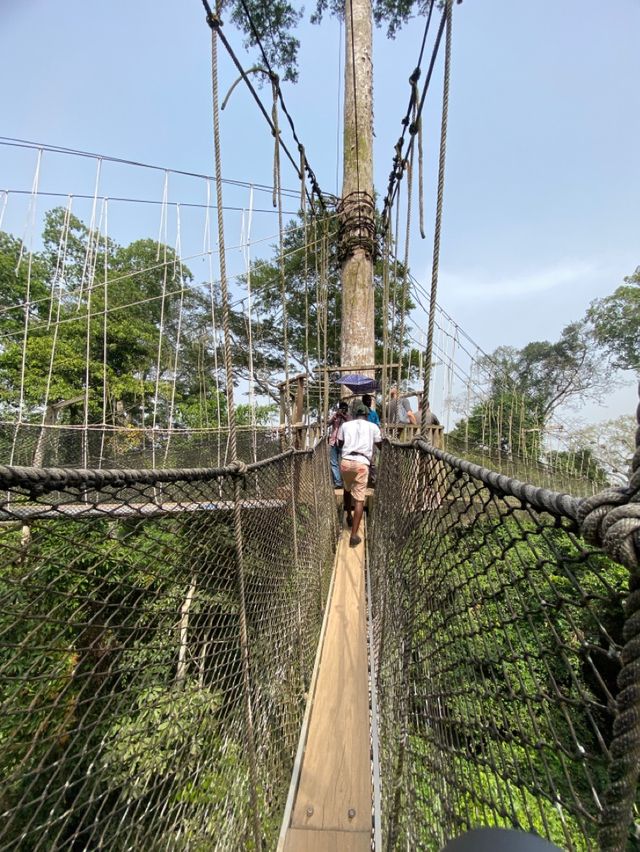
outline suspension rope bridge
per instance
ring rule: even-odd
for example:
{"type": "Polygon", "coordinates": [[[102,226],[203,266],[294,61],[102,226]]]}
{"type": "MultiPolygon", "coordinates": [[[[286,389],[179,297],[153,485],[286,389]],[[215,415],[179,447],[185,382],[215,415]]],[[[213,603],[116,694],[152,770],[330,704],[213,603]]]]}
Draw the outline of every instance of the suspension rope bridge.
{"type": "Polygon", "coordinates": [[[541,446],[525,436],[525,398],[436,302],[443,199],[453,2],[444,3],[422,92],[417,87],[435,5],[431,3],[382,212],[380,247],[364,183],[342,202],[322,192],[261,44],[273,102],[268,110],[222,30],[222,21],[203,0],[212,38],[215,175],[160,170],[161,199],[112,196],[106,168],[157,170],[144,164],[1,137],[0,144],[36,156],[32,190],[0,189],[0,229],[24,210],[22,240],[1,231],[0,373],[7,390],[0,404],[0,849],[127,849],[436,850],[475,828],[511,828],[540,836],[562,848],[624,850],[637,843],[636,803],[640,748],[638,668],[640,424],[629,484],[599,492],[577,472],[540,466],[541,446]],[[482,372],[503,382],[512,400],[484,413],[480,448],[426,423],[402,442],[389,423],[362,545],[350,549],[331,482],[325,428],[340,345],[330,335],[339,315],[334,261],[355,248],[380,254],[376,286],[382,309],[380,385],[420,380],[427,401],[440,357],[443,406],[458,382],[468,403],[483,399],[482,372]],[[221,42],[275,136],[273,186],[226,180],[222,175],[217,41],[221,42]],[[431,287],[427,293],[407,268],[415,172],[423,237],[421,113],[443,39],[444,87],[431,287]],[[94,160],[93,192],[56,193],[39,187],[50,157],[94,160]],[[160,208],[158,239],[115,243],[114,209],[124,201],[139,211],[160,208]],[[253,190],[273,194],[274,235],[253,237],[253,190]],[[430,300],[418,364],[410,326],[410,293],[430,300]],[[281,424],[260,423],[258,396],[280,404],[281,424]],[[407,180],[405,243],[399,260],[400,185],[407,180]],[[300,190],[281,187],[281,152],[294,168],[300,190]],[[224,225],[241,212],[239,244],[227,247],[224,225]],[[37,238],[38,207],[65,198],[67,206],[44,213],[42,243],[37,238]],[[175,201],[169,183],[192,180],[197,192],[175,201]],[[274,260],[252,259],[256,246],[276,239],[274,260]],[[300,202],[300,219],[285,226],[283,200],[300,202]],[[286,115],[300,158],[284,142],[278,111],[286,115]],[[234,400],[240,380],[250,385],[247,413],[234,400]],[[185,264],[203,263],[204,282],[185,264]]]}

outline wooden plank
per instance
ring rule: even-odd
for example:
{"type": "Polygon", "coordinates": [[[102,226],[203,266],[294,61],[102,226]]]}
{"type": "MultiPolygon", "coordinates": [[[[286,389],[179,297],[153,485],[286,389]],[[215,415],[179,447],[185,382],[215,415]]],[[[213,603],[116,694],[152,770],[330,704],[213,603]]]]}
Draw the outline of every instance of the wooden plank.
{"type": "Polygon", "coordinates": [[[370,832],[359,831],[355,832],[325,831],[298,829],[290,829],[288,833],[284,848],[285,852],[370,852],[371,846],[371,837],[370,832]]]}
{"type": "Polygon", "coordinates": [[[364,832],[370,837],[372,819],[371,812],[372,802],[367,651],[364,576],[364,544],[352,549],[348,546],[349,532],[344,531],[338,546],[333,593],[298,790],[291,820],[291,828],[345,832],[364,832]]]}

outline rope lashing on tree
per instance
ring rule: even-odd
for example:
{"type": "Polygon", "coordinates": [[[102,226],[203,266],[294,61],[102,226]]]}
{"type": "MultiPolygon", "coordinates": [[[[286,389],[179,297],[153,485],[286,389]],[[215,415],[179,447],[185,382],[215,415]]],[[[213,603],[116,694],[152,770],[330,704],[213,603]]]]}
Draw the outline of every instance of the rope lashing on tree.
{"type": "Polygon", "coordinates": [[[609,785],[604,799],[599,838],[600,848],[607,852],[626,848],[629,821],[635,801],[640,768],[640,403],[636,413],[637,428],[629,481],[627,486],[608,489],[583,501],[580,506],[578,518],[583,536],[587,541],[600,547],[609,555],[629,569],[629,595],[625,603],[624,644],[621,654],[621,668],[618,678],[618,691],[612,741],[610,746],[609,785]]]}
{"type": "MultiPolygon", "coordinates": [[[[431,374],[431,365],[433,354],[433,342],[439,269],[440,245],[443,205],[446,156],[449,93],[450,83],[451,48],[452,36],[452,10],[453,0],[446,0],[444,15],[446,22],[446,38],[443,89],[440,146],[435,225],[428,327],[423,390],[420,430],[422,434],[426,434],[427,428],[428,408],[431,374]]],[[[418,119],[421,113],[421,106],[418,112],[418,119]]]]}
{"type": "Polygon", "coordinates": [[[363,249],[367,257],[374,259],[377,257],[377,247],[375,217],[375,202],[372,196],[366,191],[354,191],[343,197],[338,202],[337,211],[339,215],[338,248],[338,258],[341,263],[352,255],[359,248],[363,249]]]}

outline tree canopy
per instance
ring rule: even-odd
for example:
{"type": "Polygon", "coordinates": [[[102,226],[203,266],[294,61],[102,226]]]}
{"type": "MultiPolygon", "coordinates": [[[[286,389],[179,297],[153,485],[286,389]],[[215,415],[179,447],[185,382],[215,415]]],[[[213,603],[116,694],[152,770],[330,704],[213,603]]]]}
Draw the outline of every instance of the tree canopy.
{"type": "Polygon", "coordinates": [[[596,343],[610,356],[615,367],[621,369],[630,369],[640,373],[640,267],[637,267],[634,273],[624,279],[624,284],[617,288],[612,295],[593,301],[587,313],[587,319],[591,326],[596,343]]]}

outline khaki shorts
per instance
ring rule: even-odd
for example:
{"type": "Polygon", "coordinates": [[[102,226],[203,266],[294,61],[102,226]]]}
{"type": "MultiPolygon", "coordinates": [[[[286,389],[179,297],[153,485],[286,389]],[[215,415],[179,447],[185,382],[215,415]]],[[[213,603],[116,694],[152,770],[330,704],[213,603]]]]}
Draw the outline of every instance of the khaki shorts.
{"type": "Polygon", "coordinates": [[[369,466],[365,463],[358,461],[342,458],[340,465],[340,469],[344,485],[345,491],[350,492],[354,500],[361,501],[365,500],[369,471],[369,466]]]}

